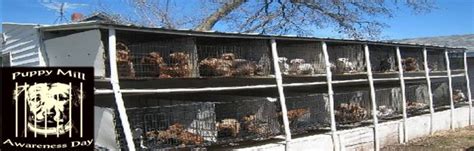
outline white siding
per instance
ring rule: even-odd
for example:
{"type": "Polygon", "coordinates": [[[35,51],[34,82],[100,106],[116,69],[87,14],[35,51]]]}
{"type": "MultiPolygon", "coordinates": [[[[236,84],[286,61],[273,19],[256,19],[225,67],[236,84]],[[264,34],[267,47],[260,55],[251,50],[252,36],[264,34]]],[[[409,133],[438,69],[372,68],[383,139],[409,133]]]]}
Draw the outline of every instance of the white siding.
{"type": "Polygon", "coordinates": [[[95,76],[99,77],[103,77],[105,75],[104,54],[104,47],[100,38],[101,38],[100,31],[98,30],[90,30],[88,31],[72,34],[66,36],[58,37],[50,39],[44,41],[44,48],[47,58],[47,62],[48,66],[80,66],[95,67],[94,70],[95,76]]]}
{"type": "Polygon", "coordinates": [[[2,26],[5,37],[5,43],[1,48],[2,54],[10,52],[11,54],[11,66],[40,66],[39,51],[40,47],[39,42],[40,41],[38,29],[34,28],[38,25],[31,25],[9,24],[3,24],[2,26]]]}

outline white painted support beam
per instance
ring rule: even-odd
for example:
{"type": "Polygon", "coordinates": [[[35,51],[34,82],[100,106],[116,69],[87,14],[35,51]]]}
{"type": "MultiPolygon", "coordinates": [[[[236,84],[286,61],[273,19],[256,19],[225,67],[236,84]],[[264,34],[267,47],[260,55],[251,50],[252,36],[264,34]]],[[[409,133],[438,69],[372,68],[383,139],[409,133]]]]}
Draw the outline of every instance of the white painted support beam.
{"type": "Polygon", "coordinates": [[[333,85],[332,79],[331,64],[329,60],[329,56],[327,50],[327,46],[326,42],[322,41],[322,49],[324,57],[326,72],[326,76],[328,91],[328,98],[330,111],[331,131],[334,149],[334,151],[341,150],[342,150],[343,146],[337,141],[335,140],[338,140],[336,134],[337,131],[336,126],[335,114],[334,107],[334,93],[332,83],[333,85]]]}
{"type": "Polygon", "coordinates": [[[400,48],[398,47],[396,47],[396,54],[398,66],[399,76],[401,90],[402,102],[402,106],[403,124],[403,138],[401,142],[401,143],[405,143],[408,141],[407,128],[407,110],[406,93],[405,84],[403,67],[402,62],[401,54],[400,52],[400,48]]]}
{"type": "Polygon", "coordinates": [[[378,133],[379,133],[378,128],[377,106],[376,99],[374,83],[372,72],[372,69],[370,59],[370,54],[369,47],[366,43],[364,46],[365,57],[367,72],[367,76],[369,81],[370,91],[370,97],[372,106],[372,113],[374,129],[374,149],[375,151],[379,151],[380,149],[378,133]]]}
{"type": "Polygon", "coordinates": [[[433,129],[434,121],[434,114],[433,97],[431,85],[431,82],[429,74],[427,54],[426,46],[425,48],[424,46],[423,50],[424,66],[425,76],[427,84],[429,100],[430,119],[430,134],[434,134],[434,127],[433,129]]]}
{"type": "Polygon", "coordinates": [[[453,93],[452,82],[452,78],[450,64],[449,55],[447,50],[446,49],[444,53],[445,55],[445,60],[447,72],[448,80],[449,91],[450,109],[450,126],[451,130],[454,130],[454,108],[453,93]]]}
{"type": "Polygon", "coordinates": [[[469,125],[472,125],[473,120],[472,117],[472,93],[470,87],[470,80],[468,72],[469,67],[468,69],[467,58],[467,52],[464,52],[463,58],[464,64],[464,68],[466,80],[466,85],[468,96],[469,110],[469,125]]]}
{"type": "Polygon", "coordinates": [[[291,140],[291,132],[289,126],[289,119],[288,121],[286,102],[284,92],[282,78],[282,74],[279,66],[278,59],[277,44],[275,40],[271,39],[270,41],[273,60],[273,62],[275,73],[275,77],[278,89],[278,90],[280,101],[282,112],[282,116],[284,125],[285,135],[285,142],[286,150],[289,151],[290,149],[289,145],[291,140]]]}
{"type": "Polygon", "coordinates": [[[109,32],[108,47],[109,55],[110,73],[111,83],[113,90],[118,111],[119,111],[119,115],[125,136],[126,142],[127,142],[128,150],[133,151],[135,151],[135,144],[134,144],[130,126],[124,103],[120,89],[118,73],[116,57],[116,33],[114,27],[109,27],[108,32],[109,32]]]}

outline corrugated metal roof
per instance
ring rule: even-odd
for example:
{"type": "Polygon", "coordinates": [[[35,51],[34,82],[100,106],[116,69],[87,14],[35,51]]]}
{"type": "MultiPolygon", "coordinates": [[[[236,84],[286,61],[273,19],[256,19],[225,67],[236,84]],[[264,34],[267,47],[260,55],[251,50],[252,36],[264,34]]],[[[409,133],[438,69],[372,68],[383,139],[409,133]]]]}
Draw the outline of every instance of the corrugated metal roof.
{"type": "Polygon", "coordinates": [[[238,38],[248,38],[265,39],[288,40],[309,40],[318,41],[337,42],[360,43],[364,43],[386,45],[391,45],[405,47],[427,47],[439,49],[449,48],[452,49],[459,49],[466,50],[462,47],[450,47],[442,45],[434,45],[414,43],[410,43],[389,41],[366,40],[356,39],[350,39],[338,38],[340,39],[325,37],[306,36],[288,35],[267,35],[252,33],[225,32],[215,31],[196,31],[188,29],[167,29],[163,28],[151,27],[140,26],[129,24],[125,25],[123,24],[107,23],[99,21],[87,21],[85,22],[79,22],[63,24],[51,25],[42,25],[38,27],[41,29],[47,31],[71,30],[76,29],[92,29],[99,28],[106,29],[111,26],[116,28],[119,30],[125,30],[145,32],[151,32],[167,34],[171,34],[192,36],[213,37],[238,38]]]}

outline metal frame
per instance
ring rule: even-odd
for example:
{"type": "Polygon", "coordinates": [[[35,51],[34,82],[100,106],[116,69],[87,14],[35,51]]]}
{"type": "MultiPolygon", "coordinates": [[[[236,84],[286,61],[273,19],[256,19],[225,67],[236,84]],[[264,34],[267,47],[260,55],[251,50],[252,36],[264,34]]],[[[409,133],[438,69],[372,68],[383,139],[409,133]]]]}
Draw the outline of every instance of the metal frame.
{"type": "Polygon", "coordinates": [[[327,50],[327,45],[325,41],[321,42],[322,46],[322,49],[324,57],[326,70],[326,76],[328,91],[328,95],[330,112],[331,130],[332,141],[333,140],[334,151],[341,150],[343,146],[338,144],[340,143],[336,143],[336,131],[337,133],[335,117],[334,104],[334,93],[332,83],[332,79],[331,64],[329,60],[329,56],[327,50]]]}
{"type": "Polygon", "coordinates": [[[472,125],[473,120],[472,113],[472,93],[470,87],[470,81],[468,71],[469,67],[468,69],[467,56],[467,52],[464,52],[463,58],[464,60],[464,68],[466,80],[467,91],[468,95],[469,111],[469,125],[472,125]]]}
{"type": "Polygon", "coordinates": [[[434,128],[433,130],[434,120],[434,114],[433,97],[431,85],[431,82],[429,74],[427,56],[427,50],[425,46],[423,49],[424,66],[425,76],[427,84],[428,90],[429,100],[430,120],[430,134],[434,134],[434,128]]]}
{"type": "Polygon", "coordinates": [[[449,91],[450,109],[450,126],[451,130],[454,130],[454,106],[452,82],[452,77],[451,73],[450,62],[448,52],[449,51],[445,50],[444,55],[445,53],[446,65],[448,80],[449,91]]]}
{"type": "Polygon", "coordinates": [[[406,93],[404,75],[403,75],[404,73],[402,64],[402,60],[401,56],[400,49],[399,47],[396,47],[396,52],[398,67],[399,73],[399,77],[401,89],[402,97],[402,105],[403,123],[403,138],[401,142],[404,143],[408,141],[407,126],[407,111],[406,93]]]}
{"type": "Polygon", "coordinates": [[[291,140],[291,132],[289,126],[289,122],[287,112],[286,102],[285,98],[283,85],[282,76],[278,62],[278,58],[277,45],[275,40],[273,39],[271,40],[270,41],[274,67],[275,73],[275,77],[278,88],[279,97],[280,99],[280,103],[282,111],[282,116],[284,125],[285,135],[285,144],[286,150],[290,150],[289,147],[289,143],[291,140]]]}
{"type": "Polygon", "coordinates": [[[135,151],[135,144],[134,144],[129,122],[124,103],[120,89],[116,59],[116,36],[114,27],[110,27],[108,31],[109,33],[108,46],[109,52],[109,58],[111,75],[110,76],[111,80],[110,81],[113,88],[114,96],[115,96],[115,100],[121,121],[122,126],[123,124],[123,129],[128,148],[131,151],[135,151]]]}
{"type": "MultiPolygon", "coordinates": [[[[119,82],[118,73],[115,54],[116,50],[115,46],[116,42],[115,31],[117,29],[111,26],[108,28],[109,34],[109,58],[111,75],[110,80],[113,90],[100,89],[95,91],[95,94],[114,94],[116,103],[124,130],[125,137],[129,150],[135,150],[135,145],[133,141],[132,132],[121,93],[140,93],[144,94],[151,93],[166,93],[189,92],[216,91],[267,88],[278,88],[279,95],[285,132],[285,138],[286,150],[290,150],[289,145],[292,139],[287,112],[285,96],[284,91],[284,87],[290,87],[316,85],[320,85],[327,84],[328,88],[328,95],[330,111],[331,129],[331,133],[333,141],[334,150],[345,150],[342,141],[338,138],[336,124],[334,106],[334,95],[333,84],[338,84],[356,82],[368,82],[370,87],[370,94],[373,112],[372,112],[374,128],[374,150],[378,151],[380,149],[378,119],[376,115],[377,107],[375,93],[374,81],[389,80],[400,80],[400,85],[402,89],[403,127],[403,137],[402,142],[407,142],[408,138],[406,121],[407,119],[405,85],[405,79],[420,79],[424,77],[409,77],[405,78],[401,60],[402,60],[399,46],[396,46],[396,53],[398,62],[399,78],[374,79],[371,67],[370,54],[368,43],[364,43],[364,51],[367,70],[366,74],[368,79],[359,79],[332,81],[331,65],[329,58],[326,41],[321,41],[326,70],[326,82],[319,82],[297,83],[283,84],[282,77],[278,62],[277,44],[275,39],[270,39],[270,43],[275,73],[276,84],[228,87],[191,88],[159,89],[121,89],[119,82]]],[[[433,126],[434,121],[433,117],[434,111],[433,100],[433,96],[431,88],[431,82],[428,67],[426,46],[423,50],[425,76],[428,87],[430,103],[430,134],[434,133],[433,126]]],[[[451,70],[449,66],[448,50],[445,50],[445,56],[447,59],[447,69],[450,86],[451,106],[451,128],[454,128],[453,114],[454,108],[452,97],[452,84],[451,78],[456,75],[451,75],[451,70]]],[[[464,51],[464,59],[465,73],[468,89],[470,91],[467,67],[466,54],[464,51]]],[[[472,124],[472,102],[469,101],[469,112],[470,124],[472,124]]],[[[472,92],[468,91],[468,96],[470,101],[472,92]]],[[[463,76],[460,74],[457,76],[463,76]]]]}
{"type": "Polygon", "coordinates": [[[370,60],[370,53],[369,48],[367,44],[364,45],[365,58],[367,71],[367,75],[369,83],[370,89],[370,95],[372,106],[372,113],[374,129],[374,145],[375,151],[379,151],[380,149],[378,131],[378,125],[377,108],[374,83],[372,72],[372,68],[370,60]]]}

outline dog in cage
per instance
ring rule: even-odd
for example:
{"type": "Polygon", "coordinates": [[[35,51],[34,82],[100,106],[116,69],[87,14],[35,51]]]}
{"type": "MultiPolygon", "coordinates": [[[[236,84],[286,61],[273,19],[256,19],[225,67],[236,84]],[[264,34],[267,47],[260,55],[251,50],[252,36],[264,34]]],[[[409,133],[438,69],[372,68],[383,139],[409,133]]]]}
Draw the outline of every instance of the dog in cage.
{"type": "Polygon", "coordinates": [[[467,100],[465,94],[461,91],[463,90],[457,89],[456,88],[453,92],[453,102],[457,103],[459,102],[463,102],[467,100]]]}
{"type": "Polygon", "coordinates": [[[279,66],[281,70],[282,73],[286,75],[290,74],[288,72],[288,71],[290,67],[288,63],[287,62],[288,58],[284,57],[279,57],[278,60],[279,66]]]}
{"type": "Polygon", "coordinates": [[[150,71],[144,76],[148,76],[155,77],[160,76],[160,68],[164,68],[162,67],[167,65],[166,64],[162,56],[157,52],[151,52],[142,58],[140,63],[144,65],[145,67],[145,69],[143,70],[150,71]]]}
{"type": "Polygon", "coordinates": [[[340,74],[345,73],[351,73],[356,72],[356,66],[347,58],[338,58],[336,61],[336,73],[340,74]]]}
{"type": "Polygon", "coordinates": [[[116,59],[118,71],[119,76],[122,77],[131,77],[131,78],[135,77],[135,72],[136,74],[132,60],[133,57],[131,56],[129,48],[123,43],[122,42],[118,42],[116,45],[117,52],[116,53],[116,59]]]}
{"type": "Polygon", "coordinates": [[[258,72],[258,65],[256,62],[247,60],[245,59],[237,59],[235,54],[231,53],[225,53],[220,56],[220,58],[214,58],[210,57],[203,59],[200,63],[199,62],[201,75],[208,76],[222,76],[226,77],[237,76],[253,76],[257,74],[258,72]]]}
{"type": "Polygon", "coordinates": [[[218,135],[229,136],[235,137],[240,133],[241,125],[240,127],[240,122],[236,119],[230,118],[226,118],[228,119],[224,119],[219,122],[216,123],[216,126],[218,131],[218,135]]]}
{"type": "Polygon", "coordinates": [[[364,108],[358,103],[348,102],[350,103],[342,103],[338,106],[336,107],[335,112],[336,121],[339,123],[345,124],[346,123],[352,123],[359,122],[365,119],[368,115],[368,111],[364,108]]]}
{"type": "MultiPolygon", "coordinates": [[[[289,125],[292,125],[301,118],[310,113],[308,108],[299,108],[295,109],[292,109],[287,111],[287,116],[289,121],[289,125]]],[[[282,112],[279,112],[278,114],[280,120],[282,115],[283,115],[282,112]]]]}
{"type": "Polygon", "coordinates": [[[391,56],[386,56],[385,59],[384,57],[380,63],[378,72],[379,71],[382,72],[388,72],[393,71],[393,68],[392,67],[394,62],[395,62],[393,57],[391,56]]]}
{"type": "Polygon", "coordinates": [[[290,59],[290,64],[291,64],[288,70],[288,73],[292,75],[310,75],[314,73],[314,69],[312,65],[309,63],[305,63],[307,62],[303,59],[292,59],[291,61],[290,59]]]}
{"type": "Polygon", "coordinates": [[[416,71],[420,70],[418,68],[418,63],[416,59],[412,57],[407,57],[409,58],[402,59],[402,64],[404,71],[416,71]]]}
{"type": "Polygon", "coordinates": [[[175,124],[169,126],[168,129],[164,130],[165,131],[154,130],[146,132],[145,135],[148,139],[157,139],[158,143],[163,144],[178,143],[182,146],[191,145],[201,145],[204,143],[204,139],[202,136],[186,131],[183,125],[179,123],[175,123],[175,124]]]}

